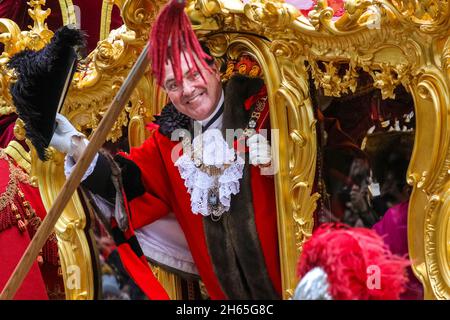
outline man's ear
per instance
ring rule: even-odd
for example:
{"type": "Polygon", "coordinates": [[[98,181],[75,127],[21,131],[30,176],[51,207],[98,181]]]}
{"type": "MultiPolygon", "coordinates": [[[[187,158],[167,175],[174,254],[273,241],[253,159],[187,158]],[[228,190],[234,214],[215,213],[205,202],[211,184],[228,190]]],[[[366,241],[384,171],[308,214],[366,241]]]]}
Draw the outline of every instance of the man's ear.
{"type": "Polygon", "coordinates": [[[220,71],[221,63],[216,59],[215,58],[213,65],[213,66],[218,73],[220,71]]]}
{"type": "Polygon", "coordinates": [[[213,72],[214,74],[215,72],[216,77],[219,81],[221,80],[220,67],[219,63],[220,62],[216,61],[211,65],[211,68],[213,72]]]}

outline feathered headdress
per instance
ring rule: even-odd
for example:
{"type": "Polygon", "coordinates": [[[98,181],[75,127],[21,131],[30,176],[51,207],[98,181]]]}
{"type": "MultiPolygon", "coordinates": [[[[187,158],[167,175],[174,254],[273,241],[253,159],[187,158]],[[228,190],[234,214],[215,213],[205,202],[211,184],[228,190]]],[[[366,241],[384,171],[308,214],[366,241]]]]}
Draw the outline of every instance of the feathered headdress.
{"type": "Polygon", "coordinates": [[[399,299],[400,294],[406,289],[407,277],[406,268],[409,264],[408,260],[392,254],[381,238],[374,230],[362,228],[353,228],[340,224],[322,224],[305,244],[297,268],[297,275],[302,278],[296,290],[294,299],[315,299],[352,300],[386,300],[399,299]]]}

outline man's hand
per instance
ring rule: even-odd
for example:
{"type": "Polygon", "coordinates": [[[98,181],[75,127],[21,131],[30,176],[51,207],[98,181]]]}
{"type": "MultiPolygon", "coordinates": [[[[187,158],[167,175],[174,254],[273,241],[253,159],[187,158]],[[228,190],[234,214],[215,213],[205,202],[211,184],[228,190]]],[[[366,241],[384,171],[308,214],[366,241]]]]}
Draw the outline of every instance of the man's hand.
{"type": "Polygon", "coordinates": [[[269,143],[265,137],[259,134],[255,134],[248,139],[247,144],[249,148],[249,158],[250,164],[255,165],[266,166],[270,165],[271,161],[271,147],[269,143]]]}
{"type": "Polygon", "coordinates": [[[49,145],[62,152],[72,156],[73,156],[79,147],[77,147],[79,144],[79,140],[83,140],[84,135],[76,130],[74,126],[61,114],[57,114],[55,121],[57,125],[55,131],[49,145]]]}

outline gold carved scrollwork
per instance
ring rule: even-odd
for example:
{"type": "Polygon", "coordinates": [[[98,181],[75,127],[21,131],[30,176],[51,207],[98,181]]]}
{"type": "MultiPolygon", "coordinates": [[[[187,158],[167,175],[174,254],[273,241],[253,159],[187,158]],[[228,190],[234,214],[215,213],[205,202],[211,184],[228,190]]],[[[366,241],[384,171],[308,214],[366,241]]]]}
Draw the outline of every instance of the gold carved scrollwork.
{"type": "Polygon", "coordinates": [[[345,13],[336,20],[333,19],[334,11],[329,7],[326,0],[319,0],[315,8],[309,14],[310,21],[316,30],[338,35],[348,32],[354,33],[366,29],[379,29],[381,25],[391,27],[399,27],[400,24],[405,28],[417,29],[422,32],[427,33],[445,33],[445,29],[448,28],[450,16],[449,5],[447,1],[432,0],[422,1],[409,0],[401,1],[371,0],[348,0],[344,2],[345,13]]]}
{"type": "MultiPolygon", "coordinates": [[[[310,237],[314,225],[313,212],[315,211],[318,194],[312,194],[312,188],[315,174],[316,158],[316,122],[314,118],[311,101],[309,97],[308,77],[304,62],[300,57],[293,59],[292,51],[296,47],[286,44],[283,53],[287,54],[282,56],[278,50],[277,62],[281,75],[281,83],[275,95],[282,97],[283,104],[276,106],[276,113],[271,107],[271,115],[278,124],[276,128],[279,130],[280,144],[273,146],[279,153],[280,170],[276,177],[278,211],[281,255],[283,275],[284,298],[290,297],[293,292],[293,287],[296,281],[295,269],[292,268],[296,263],[303,244],[310,237]],[[284,107],[287,109],[287,119],[282,115],[284,107]]],[[[265,73],[267,78],[271,77],[273,73],[265,73]]]]}
{"type": "MultiPolygon", "coordinates": [[[[75,300],[85,300],[94,298],[94,282],[93,257],[85,234],[86,222],[86,217],[79,197],[76,192],[72,197],[56,225],[55,228],[57,238],[63,277],[65,285],[66,299],[75,300]]],[[[37,161],[37,156],[35,152],[32,153],[32,173],[37,177],[42,200],[47,210],[51,207],[65,182],[64,167],[64,155],[52,149],[50,160],[45,162],[37,161]]]]}
{"type": "Polygon", "coordinates": [[[400,65],[395,68],[390,65],[386,64],[381,64],[378,70],[366,69],[372,77],[374,81],[374,87],[380,90],[382,95],[382,99],[386,99],[389,98],[394,99],[395,97],[394,91],[397,86],[402,85],[406,88],[409,88],[411,74],[409,66],[400,65]]]}
{"type": "Polygon", "coordinates": [[[17,53],[26,49],[39,50],[50,40],[53,35],[52,31],[48,30],[44,21],[50,13],[50,9],[45,10],[41,7],[45,5],[45,0],[33,0],[27,3],[32,7],[28,11],[35,23],[30,30],[22,32],[16,23],[8,19],[0,18],[0,41],[4,46],[3,52],[0,56],[0,108],[2,108],[2,114],[6,114],[14,111],[13,105],[9,91],[9,85],[14,79],[13,71],[8,69],[6,65],[10,58],[17,53]]]}
{"type": "Polygon", "coordinates": [[[220,3],[216,1],[205,0],[201,0],[196,2],[192,1],[187,5],[187,9],[190,13],[190,17],[194,30],[206,30],[210,31],[218,29],[218,24],[213,17],[216,13],[220,12],[220,3]]]}
{"type": "Polygon", "coordinates": [[[430,33],[446,33],[446,29],[448,29],[450,21],[450,9],[448,1],[432,0],[417,1],[411,0],[401,0],[399,1],[382,1],[383,5],[390,10],[395,17],[406,24],[412,24],[423,32],[430,33]]]}
{"type": "Polygon", "coordinates": [[[412,77],[410,65],[405,65],[399,64],[394,66],[388,63],[375,63],[372,61],[363,61],[356,57],[350,60],[348,64],[343,64],[339,62],[331,61],[316,61],[317,57],[310,56],[309,62],[310,66],[311,74],[314,80],[315,86],[323,89],[324,95],[329,96],[339,97],[343,94],[355,93],[357,86],[357,81],[360,75],[358,68],[368,73],[373,78],[373,86],[381,91],[382,99],[395,98],[394,90],[397,86],[402,85],[408,89],[412,77]],[[346,67],[345,73],[341,75],[342,67],[346,67]],[[318,64],[323,65],[322,69],[318,64]]]}
{"type": "MultiPolygon", "coordinates": [[[[326,0],[319,0],[315,8],[309,14],[310,21],[316,30],[336,35],[341,35],[350,32],[354,33],[361,30],[379,28],[383,17],[386,17],[386,10],[377,1],[369,0],[347,0],[344,4],[345,11],[341,17],[335,21],[333,20],[334,13],[333,9],[329,7],[326,0]]],[[[392,19],[388,20],[392,23],[392,19]]]]}
{"type": "MultiPolygon", "coordinates": [[[[289,201],[289,207],[292,212],[292,217],[294,222],[295,238],[289,238],[289,241],[295,240],[296,251],[286,243],[283,252],[289,260],[288,264],[295,263],[293,257],[286,251],[300,252],[304,243],[311,235],[314,224],[312,214],[316,208],[316,202],[319,197],[317,193],[311,194],[315,172],[316,160],[315,154],[316,146],[316,122],[314,118],[311,101],[309,95],[309,86],[307,72],[305,65],[304,58],[298,55],[298,44],[293,41],[273,40],[270,50],[275,53],[282,75],[282,82],[278,93],[284,98],[287,109],[287,123],[282,125],[286,127],[289,139],[287,143],[288,153],[284,155],[289,158],[289,175],[290,179],[289,196],[283,201],[289,201]]],[[[289,227],[285,227],[283,232],[285,232],[284,237],[288,237],[289,227]]],[[[292,287],[286,290],[287,296],[292,295],[292,287]]],[[[288,226],[292,222],[285,218],[284,224],[288,226]]],[[[296,276],[291,273],[291,282],[296,276]]],[[[286,161],[281,154],[280,161],[286,161]]]]}
{"type": "MultiPolygon", "coordinates": [[[[448,255],[449,231],[450,224],[449,217],[449,192],[450,146],[448,106],[449,100],[449,71],[448,67],[442,72],[438,66],[428,65],[422,67],[421,73],[413,83],[412,93],[415,100],[417,117],[416,124],[416,139],[409,170],[409,183],[416,188],[410,201],[409,217],[410,221],[408,233],[410,249],[410,255],[414,263],[412,268],[424,285],[426,298],[450,299],[450,260],[448,255]]],[[[447,53],[444,47],[441,58],[444,65],[447,53]]]]}
{"type": "Polygon", "coordinates": [[[449,288],[450,284],[448,281],[450,275],[448,267],[449,267],[450,259],[448,252],[449,245],[448,240],[449,234],[450,206],[450,196],[449,187],[442,198],[438,195],[431,196],[425,210],[425,230],[424,234],[425,246],[425,262],[427,273],[432,291],[425,293],[431,298],[433,292],[437,299],[450,299],[450,292],[449,288]],[[446,256],[441,254],[447,252],[446,256]],[[444,245],[444,249],[440,247],[444,245]]]}
{"type": "Polygon", "coordinates": [[[278,30],[286,28],[300,15],[299,11],[294,7],[287,4],[280,0],[276,1],[269,1],[264,0],[260,1],[250,1],[244,5],[244,12],[247,17],[253,22],[258,23],[264,23],[265,27],[269,27],[274,26],[278,30]]]}
{"type": "Polygon", "coordinates": [[[325,68],[326,69],[322,71],[319,67],[317,61],[311,60],[311,69],[314,80],[316,87],[322,87],[326,96],[333,96],[338,97],[342,94],[348,94],[350,91],[354,93],[356,89],[358,76],[359,76],[354,65],[350,64],[344,75],[342,77],[337,73],[340,71],[339,64],[337,66],[333,61],[329,62],[322,62],[325,68]]]}

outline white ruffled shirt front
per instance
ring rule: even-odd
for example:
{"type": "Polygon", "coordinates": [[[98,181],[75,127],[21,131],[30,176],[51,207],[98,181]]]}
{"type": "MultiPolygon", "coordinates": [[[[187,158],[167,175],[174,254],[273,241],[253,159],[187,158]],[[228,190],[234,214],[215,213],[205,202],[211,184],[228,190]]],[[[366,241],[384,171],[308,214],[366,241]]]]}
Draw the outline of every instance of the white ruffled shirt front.
{"type": "MultiPolygon", "coordinates": [[[[163,217],[157,221],[134,231],[146,256],[158,262],[176,269],[192,274],[199,274],[195,265],[184,234],[180,226],[173,213],[163,217]]],[[[194,202],[190,204],[196,210],[204,212],[205,198],[205,191],[210,185],[210,180],[196,170],[195,165],[192,167],[192,163],[181,157],[178,162],[181,168],[180,173],[189,191],[188,185],[192,186],[191,191],[194,191],[194,202]]],[[[241,161],[239,160],[235,166],[228,168],[220,178],[221,186],[221,203],[229,207],[232,194],[239,192],[239,185],[238,181],[242,176],[241,161]]],[[[210,125],[208,132],[217,129],[213,133],[205,135],[206,149],[205,158],[208,163],[216,161],[216,163],[222,162],[218,159],[214,160],[212,139],[222,127],[222,121],[223,115],[220,115],[214,123],[210,125]]],[[[71,156],[67,155],[65,161],[65,174],[67,178],[74,169],[75,162],[71,156]]],[[[219,111],[224,99],[223,91],[221,98],[212,115],[203,121],[199,121],[201,125],[208,123],[215,115],[219,111]]],[[[97,162],[98,156],[97,154],[82,179],[82,181],[88,177],[93,171],[97,162]]],[[[101,206],[104,215],[109,219],[112,214],[112,209],[107,210],[101,206]]],[[[223,159],[234,159],[229,152],[222,153],[223,159]]],[[[223,136],[219,135],[223,142],[223,136]]],[[[224,146],[220,142],[219,145],[224,146]]]]}
{"type": "MultiPolygon", "coordinates": [[[[239,180],[242,178],[245,161],[237,154],[234,149],[230,148],[223,138],[221,131],[217,129],[210,129],[194,138],[192,144],[193,150],[201,149],[200,160],[204,165],[213,166],[224,170],[218,178],[219,200],[227,212],[230,208],[231,196],[239,193],[239,180]],[[225,170],[224,165],[229,165],[225,170]]],[[[208,211],[208,206],[209,190],[215,186],[215,177],[210,176],[195,165],[190,153],[185,153],[174,163],[178,168],[181,178],[184,179],[187,190],[191,196],[191,209],[194,214],[201,214],[206,217],[212,213],[208,211]]]]}

